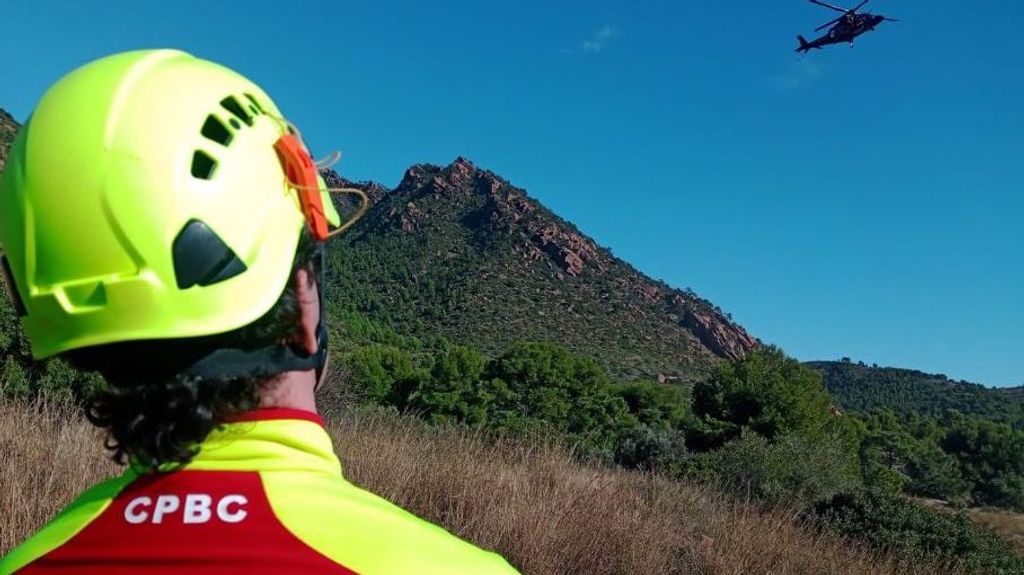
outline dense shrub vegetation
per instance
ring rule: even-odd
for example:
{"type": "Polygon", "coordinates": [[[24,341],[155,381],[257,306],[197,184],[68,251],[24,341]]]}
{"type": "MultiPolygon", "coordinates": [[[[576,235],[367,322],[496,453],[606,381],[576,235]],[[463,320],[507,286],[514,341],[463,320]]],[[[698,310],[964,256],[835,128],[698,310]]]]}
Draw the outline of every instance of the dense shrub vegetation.
{"type": "Polygon", "coordinates": [[[835,532],[869,542],[872,546],[889,549],[900,554],[924,561],[939,557],[961,565],[970,572],[993,573],[1024,573],[1024,558],[1015,555],[1007,542],[992,534],[980,530],[961,514],[936,512],[899,496],[875,490],[859,490],[838,495],[815,505],[811,513],[819,522],[835,532]]]}
{"type": "Polygon", "coordinates": [[[654,379],[663,374],[689,382],[705,379],[723,352],[711,350],[687,317],[687,310],[700,312],[713,330],[728,336],[736,327],[724,312],[689,289],[679,290],[647,277],[582,234],[576,227],[496,175],[461,160],[447,167],[412,166],[397,188],[386,193],[351,232],[339,237],[328,255],[330,295],[338,313],[361,314],[426,343],[442,337],[471,347],[493,358],[521,341],[556,340],[571,353],[591,355],[609,375],[617,378],[654,379]]]}
{"type": "Polygon", "coordinates": [[[913,414],[941,417],[951,410],[974,415],[1024,428],[1024,387],[1008,388],[989,388],[964,381],[954,381],[942,374],[929,374],[914,370],[869,365],[845,358],[834,362],[810,362],[806,364],[822,374],[825,385],[842,409],[864,413],[881,408],[887,408],[902,416],[913,414]]]}
{"type": "Polygon", "coordinates": [[[351,343],[357,351],[348,355],[350,382],[395,408],[411,410],[434,422],[459,422],[491,431],[556,433],[570,438],[581,453],[625,466],[657,470],[664,474],[696,478],[720,486],[750,500],[805,509],[824,527],[883,548],[911,549],[913,553],[961,563],[976,572],[1011,572],[1020,566],[1008,544],[973,527],[962,515],[931,510],[907,499],[903,494],[943,499],[954,505],[986,505],[1020,508],[1024,434],[1008,425],[951,411],[939,418],[916,415],[902,419],[889,409],[862,416],[841,414],[826,391],[817,373],[773,348],[765,348],[740,361],[720,364],[708,380],[687,388],[650,382],[612,382],[594,361],[573,355],[553,343],[522,343],[491,359],[467,347],[446,344],[437,350],[422,348],[406,351],[385,343],[378,330],[372,341],[351,343]],[[839,503],[851,501],[891,511],[885,533],[912,532],[915,536],[881,535],[870,521],[858,523],[841,514],[839,503]],[[360,382],[360,374],[390,374],[360,382]]]}

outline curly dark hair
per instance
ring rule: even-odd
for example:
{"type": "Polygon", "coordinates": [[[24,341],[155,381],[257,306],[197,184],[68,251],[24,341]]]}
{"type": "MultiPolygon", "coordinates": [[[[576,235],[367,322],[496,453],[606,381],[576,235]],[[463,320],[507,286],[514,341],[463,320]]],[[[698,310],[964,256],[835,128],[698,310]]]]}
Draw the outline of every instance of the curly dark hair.
{"type": "MultiPolygon", "coordinates": [[[[87,401],[86,414],[91,423],[108,430],[106,445],[116,462],[151,469],[167,464],[186,464],[196,455],[199,443],[212,431],[232,416],[254,408],[259,404],[259,391],[279,375],[272,365],[254,367],[243,375],[224,377],[203,377],[184,373],[188,367],[215,351],[224,349],[253,350],[277,344],[293,346],[301,340],[298,301],[292,281],[288,281],[276,304],[255,322],[230,332],[195,338],[124,342],[75,350],[65,354],[72,364],[82,369],[98,372],[106,381],[106,386],[87,401]]],[[[300,238],[292,268],[292,278],[300,267],[311,271],[311,279],[317,277],[321,247],[305,231],[300,238]]]]}

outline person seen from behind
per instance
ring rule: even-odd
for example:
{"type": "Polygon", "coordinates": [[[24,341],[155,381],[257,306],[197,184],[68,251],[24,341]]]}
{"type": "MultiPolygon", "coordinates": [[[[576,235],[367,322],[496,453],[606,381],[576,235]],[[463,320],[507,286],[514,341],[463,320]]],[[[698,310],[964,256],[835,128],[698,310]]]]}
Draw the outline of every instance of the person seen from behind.
{"type": "Polygon", "coordinates": [[[222,573],[501,574],[517,572],[498,555],[480,549],[346,481],[313,397],[326,372],[327,334],[323,315],[324,243],[340,221],[305,145],[263,89],[229,69],[173,49],[122,53],[100,59],[69,73],[47,91],[14,143],[0,182],[0,237],[4,280],[37,360],[61,353],[78,367],[102,373],[108,385],[89,402],[87,417],[105,431],[115,460],[127,466],[122,475],[87,490],[50,523],[0,561],[0,574],[153,573],[222,573]]]}

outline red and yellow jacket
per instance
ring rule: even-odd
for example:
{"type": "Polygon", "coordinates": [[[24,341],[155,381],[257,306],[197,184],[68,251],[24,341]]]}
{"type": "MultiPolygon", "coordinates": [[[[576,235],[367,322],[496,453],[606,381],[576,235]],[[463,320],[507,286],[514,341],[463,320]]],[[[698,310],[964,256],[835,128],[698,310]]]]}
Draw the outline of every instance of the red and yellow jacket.
{"type": "Polygon", "coordinates": [[[0,560],[0,574],[163,573],[214,574],[325,573],[506,574],[517,572],[498,555],[481,550],[347,481],[320,419],[312,413],[286,409],[261,409],[250,413],[210,434],[197,455],[185,468],[169,473],[141,474],[132,469],[85,492],[35,536],[0,560]]]}

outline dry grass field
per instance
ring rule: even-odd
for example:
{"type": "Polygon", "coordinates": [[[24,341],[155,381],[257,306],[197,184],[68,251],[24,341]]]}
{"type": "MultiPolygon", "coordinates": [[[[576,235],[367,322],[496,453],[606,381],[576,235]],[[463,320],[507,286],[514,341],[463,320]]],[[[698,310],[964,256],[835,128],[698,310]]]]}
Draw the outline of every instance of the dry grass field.
{"type": "MultiPolygon", "coordinates": [[[[491,443],[459,429],[429,429],[413,419],[382,415],[328,414],[329,429],[349,476],[352,480],[480,545],[497,550],[525,573],[549,574],[682,573],[725,575],[756,574],[931,574],[944,572],[933,565],[908,565],[803,528],[787,510],[765,512],[730,500],[701,487],[646,474],[582,465],[558,446],[528,446],[511,442],[491,443]]],[[[5,553],[48,520],[75,495],[94,482],[118,471],[101,449],[101,437],[73,407],[57,402],[23,403],[0,398],[0,554],[5,553]]]]}
{"type": "Polygon", "coordinates": [[[999,533],[1012,542],[1017,551],[1024,555],[1024,514],[1013,513],[1001,510],[983,509],[971,509],[967,511],[968,515],[974,523],[992,531],[999,533]]]}

